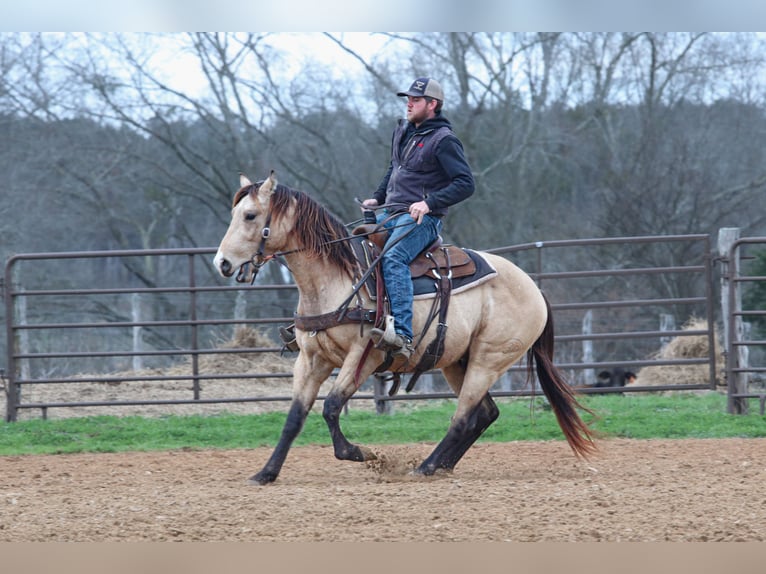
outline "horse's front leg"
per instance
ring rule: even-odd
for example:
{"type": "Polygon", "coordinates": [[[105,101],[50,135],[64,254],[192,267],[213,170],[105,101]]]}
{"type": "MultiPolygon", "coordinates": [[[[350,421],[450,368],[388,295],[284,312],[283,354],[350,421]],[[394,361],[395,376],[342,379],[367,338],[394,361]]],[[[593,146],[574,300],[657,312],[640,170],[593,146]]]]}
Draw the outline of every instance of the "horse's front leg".
{"type": "MultiPolygon", "coordinates": [[[[334,452],[337,459],[355,461],[359,462],[373,460],[377,458],[372,450],[363,446],[352,444],[343,433],[340,426],[340,414],[344,406],[357,389],[354,379],[354,374],[357,368],[357,363],[362,357],[358,354],[350,354],[348,358],[341,369],[333,387],[324,400],[323,416],[327,425],[333,442],[334,452]]],[[[364,381],[372,372],[376,363],[368,360],[369,365],[364,365],[360,372],[359,380],[364,381]]]]}
{"type": "Polygon", "coordinates": [[[263,485],[274,481],[278,476],[293,442],[303,428],[306,419],[317,396],[320,385],[330,374],[332,370],[332,365],[311,363],[302,351],[296,361],[294,372],[293,399],[279,441],[267,463],[259,472],[250,478],[250,483],[263,485]]]}
{"type": "Polygon", "coordinates": [[[293,441],[298,435],[303,427],[307,415],[311,407],[304,404],[300,401],[294,399],[292,403],[284,426],[279,441],[267,463],[259,472],[250,478],[249,482],[262,485],[272,482],[276,479],[283,465],[293,441]]]}

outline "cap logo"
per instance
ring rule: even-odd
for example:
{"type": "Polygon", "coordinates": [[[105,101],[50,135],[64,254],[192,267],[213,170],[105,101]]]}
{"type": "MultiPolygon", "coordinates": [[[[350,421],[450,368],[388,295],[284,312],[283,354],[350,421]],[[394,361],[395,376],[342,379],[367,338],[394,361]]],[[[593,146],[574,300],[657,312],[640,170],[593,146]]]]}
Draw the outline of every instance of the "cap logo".
{"type": "Polygon", "coordinates": [[[422,92],[425,90],[425,83],[421,81],[417,80],[416,80],[413,87],[422,92]]]}

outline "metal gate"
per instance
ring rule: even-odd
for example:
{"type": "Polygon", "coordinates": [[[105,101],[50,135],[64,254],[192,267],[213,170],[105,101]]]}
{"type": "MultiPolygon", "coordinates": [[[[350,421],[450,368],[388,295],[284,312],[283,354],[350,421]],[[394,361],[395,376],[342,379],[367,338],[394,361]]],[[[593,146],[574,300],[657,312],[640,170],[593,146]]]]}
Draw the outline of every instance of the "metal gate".
{"type": "Polygon", "coordinates": [[[722,280],[726,357],[725,367],[728,393],[728,412],[735,414],[748,413],[748,399],[759,399],[761,416],[766,410],[766,341],[763,336],[766,331],[766,309],[762,308],[766,300],[766,237],[739,238],[737,228],[731,228],[726,236],[722,237],[719,249],[724,253],[722,280]]]}

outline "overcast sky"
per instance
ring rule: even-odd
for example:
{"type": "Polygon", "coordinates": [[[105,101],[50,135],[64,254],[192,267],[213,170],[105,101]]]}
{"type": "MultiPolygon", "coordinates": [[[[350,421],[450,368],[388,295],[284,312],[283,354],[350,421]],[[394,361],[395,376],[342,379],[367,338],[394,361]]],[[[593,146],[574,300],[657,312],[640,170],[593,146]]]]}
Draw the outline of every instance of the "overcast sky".
{"type": "Polygon", "coordinates": [[[468,31],[761,31],[766,30],[766,3],[762,0],[436,0],[430,3],[399,0],[5,0],[0,2],[0,31],[309,31],[332,30],[360,31],[387,30],[468,31]]]}

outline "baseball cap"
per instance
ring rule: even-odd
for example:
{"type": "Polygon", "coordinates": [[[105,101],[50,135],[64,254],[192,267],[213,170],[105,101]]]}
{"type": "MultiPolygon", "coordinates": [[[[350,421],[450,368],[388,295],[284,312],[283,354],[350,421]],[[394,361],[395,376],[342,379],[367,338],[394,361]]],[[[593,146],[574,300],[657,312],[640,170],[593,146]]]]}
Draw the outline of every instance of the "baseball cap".
{"type": "Polygon", "coordinates": [[[398,92],[396,96],[430,97],[443,102],[444,100],[444,95],[441,85],[436,81],[430,78],[424,77],[415,80],[407,91],[398,92]]]}

